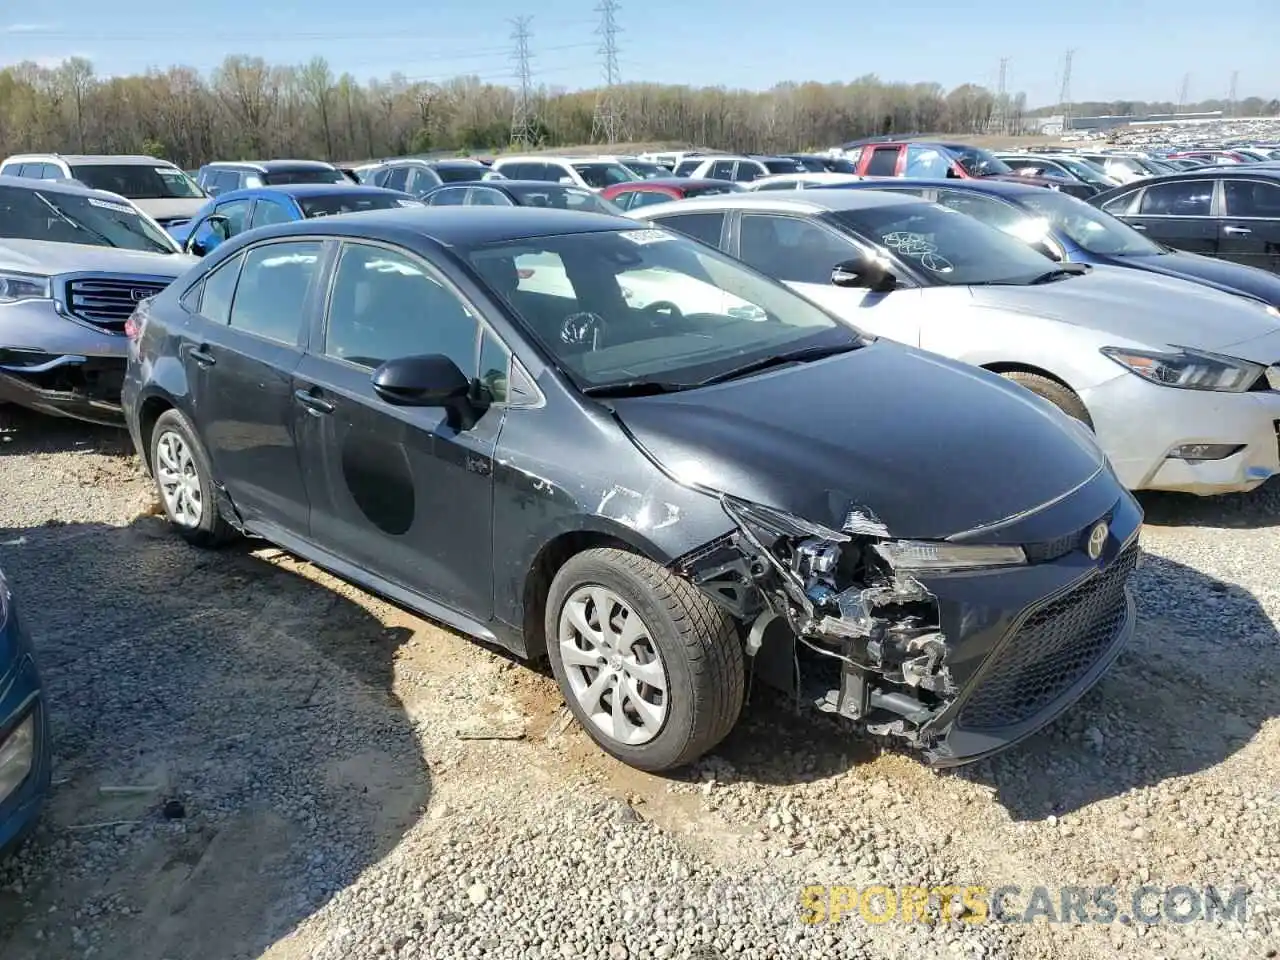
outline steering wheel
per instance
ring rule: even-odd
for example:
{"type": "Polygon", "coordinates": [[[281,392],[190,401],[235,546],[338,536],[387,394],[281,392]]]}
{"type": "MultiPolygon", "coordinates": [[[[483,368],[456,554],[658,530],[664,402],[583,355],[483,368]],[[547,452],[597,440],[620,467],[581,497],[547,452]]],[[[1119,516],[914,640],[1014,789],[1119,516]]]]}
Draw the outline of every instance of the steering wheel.
{"type": "Polygon", "coordinates": [[[683,320],[684,315],[680,308],[672,302],[660,300],[650,303],[643,307],[642,311],[652,325],[657,326],[657,321],[661,315],[667,315],[673,321],[683,320]]]}

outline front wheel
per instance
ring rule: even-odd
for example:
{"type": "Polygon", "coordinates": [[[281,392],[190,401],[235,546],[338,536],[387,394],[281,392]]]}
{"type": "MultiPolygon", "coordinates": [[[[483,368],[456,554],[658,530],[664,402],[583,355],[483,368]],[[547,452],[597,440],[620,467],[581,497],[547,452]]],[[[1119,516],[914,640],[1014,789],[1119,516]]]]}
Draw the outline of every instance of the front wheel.
{"type": "Polygon", "coordinates": [[[192,426],[179,410],[171,409],[164,412],[157,420],[151,435],[151,467],[167,519],[184,538],[197,546],[208,547],[216,546],[232,538],[236,532],[222,517],[218,507],[209,459],[192,426]]]}
{"type": "Polygon", "coordinates": [[[717,745],[736,724],[744,698],[744,657],[735,623],[724,611],[690,584],[648,559],[620,549],[597,548],[575,555],[559,570],[550,587],[545,624],[549,662],[570,709],[589,734],[604,750],[631,766],[652,772],[687,765],[717,745]]]}
{"type": "Polygon", "coordinates": [[[1015,382],[1053,404],[1065,413],[1083,423],[1091,429],[1093,425],[1087,409],[1078,395],[1064,384],[1045,376],[1022,371],[1012,371],[1001,374],[1007,379],[1015,382]]]}

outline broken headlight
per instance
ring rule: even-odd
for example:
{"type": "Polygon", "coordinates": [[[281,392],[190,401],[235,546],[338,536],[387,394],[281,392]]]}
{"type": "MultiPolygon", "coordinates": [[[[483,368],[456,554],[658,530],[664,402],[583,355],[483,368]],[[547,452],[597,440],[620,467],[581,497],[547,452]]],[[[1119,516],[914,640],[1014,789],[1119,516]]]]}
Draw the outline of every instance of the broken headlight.
{"type": "Polygon", "coordinates": [[[47,299],[51,296],[49,278],[41,277],[26,274],[5,272],[0,274],[0,303],[11,303],[31,299],[47,299]]]}
{"type": "Polygon", "coordinates": [[[940,572],[1020,566],[1026,563],[1025,551],[1019,546],[960,545],[941,542],[917,541],[888,541],[875,544],[873,549],[897,572],[919,573],[940,572]]]}

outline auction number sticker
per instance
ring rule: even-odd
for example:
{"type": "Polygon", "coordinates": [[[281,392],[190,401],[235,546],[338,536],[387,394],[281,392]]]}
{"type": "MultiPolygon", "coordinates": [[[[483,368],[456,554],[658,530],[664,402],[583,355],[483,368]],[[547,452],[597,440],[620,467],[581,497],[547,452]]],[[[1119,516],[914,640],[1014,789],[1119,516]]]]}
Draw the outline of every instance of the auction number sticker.
{"type": "Polygon", "coordinates": [[[135,212],[131,206],[101,200],[94,198],[88,198],[89,205],[118,212],[127,214],[131,214],[135,212]]]}
{"type": "Polygon", "coordinates": [[[638,245],[645,245],[658,242],[669,241],[675,239],[673,235],[660,230],[652,229],[621,231],[621,236],[625,237],[638,245]]]}

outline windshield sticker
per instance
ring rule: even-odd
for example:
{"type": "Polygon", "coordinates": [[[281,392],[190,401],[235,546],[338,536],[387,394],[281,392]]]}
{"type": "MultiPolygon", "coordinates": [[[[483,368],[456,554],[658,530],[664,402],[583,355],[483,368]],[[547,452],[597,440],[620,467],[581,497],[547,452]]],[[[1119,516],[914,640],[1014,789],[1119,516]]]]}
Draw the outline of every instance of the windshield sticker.
{"type": "Polygon", "coordinates": [[[642,229],[640,230],[630,230],[621,232],[620,235],[630,240],[637,245],[645,245],[658,242],[669,241],[675,239],[674,235],[661,230],[651,229],[642,229]]]}
{"type": "Polygon", "coordinates": [[[401,199],[397,199],[396,202],[400,207],[416,207],[425,206],[425,204],[417,200],[401,199]]]}
{"type": "Polygon", "coordinates": [[[171,167],[154,167],[153,170],[158,174],[171,177],[177,175],[181,175],[181,171],[171,167]]]}
{"type": "Polygon", "coordinates": [[[121,213],[130,214],[135,214],[134,208],[126,204],[122,204],[114,203],[93,198],[88,198],[89,205],[121,213]]]}
{"type": "Polygon", "coordinates": [[[954,269],[953,264],[939,253],[936,245],[926,235],[908,232],[893,232],[883,236],[883,244],[902,256],[915,260],[924,268],[936,273],[948,273],[954,269]]]}

